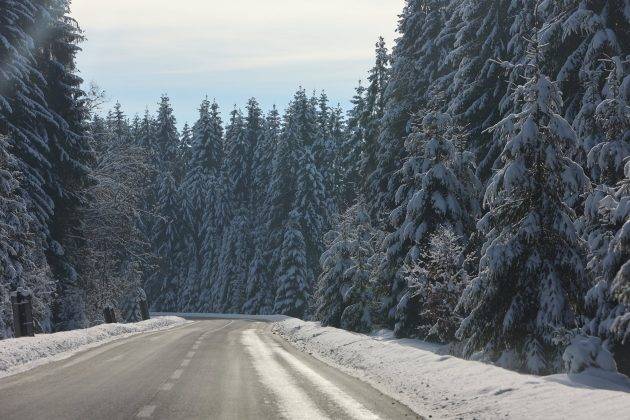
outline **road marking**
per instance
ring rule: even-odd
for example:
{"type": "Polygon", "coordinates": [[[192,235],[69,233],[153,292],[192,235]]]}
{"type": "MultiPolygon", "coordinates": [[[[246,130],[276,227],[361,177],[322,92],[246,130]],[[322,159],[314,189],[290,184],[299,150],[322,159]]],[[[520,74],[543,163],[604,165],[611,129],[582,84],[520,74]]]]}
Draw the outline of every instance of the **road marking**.
{"type": "Polygon", "coordinates": [[[313,402],[303,390],[299,386],[296,381],[278,361],[274,357],[273,353],[268,347],[257,335],[253,330],[247,330],[242,332],[241,341],[249,353],[260,380],[266,387],[272,391],[278,402],[278,407],[281,412],[283,417],[289,419],[319,420],[328,418],[313,402]]]}
{"type": "Polygon", "coordinates": [[[184,359],[181,364],[181,367],[187,367],[190,363],[191,360],[189,359],[184,359]]]}
{"type": "Polygon", "coordinates": [[[127,343],[127,341],[120,341],[118,342],[110,343],[103,345],[99,348],[91,349],[82,354],[80,354],[71,359],[69,362],[62,365],[62,368],[67,368],[88,360],[92,359],[96,356],[123,345],[127,343]]]}
{"type": "Polygon", "coordinates": [[[111,362],[118,361],[122,359],[123,359],[124,356],[123,355],[120,355],[116,356],[107,360],[107,362],[111,362]]]}
{"type": "Polygon", "coordinates": [[[154,405],[149,405],[144,407],[138,412],[138,413],[136,417],[141,418],[150,418],[157,407],[154,405]]]}
{"type": "Polygon", "coordinates": [[[194,346],[193,344],[192,350],[198,350],[199,348],[199,344],[195,344],[194,346]]]}
{"type": "Polygon", "coordinates": [[[170,391],[173,387],[174,384],[172,383],[167,383],[169,382],[165,383],[161,386],[161,390],[166,391],[170,391]]]}
{"type": "Polygon", "coordinates": [[[178,379],[182,376],[183,370],[184,369],[177,369],[173,374],[171,377],[171,379],[178,379]]]}
{"type": "Polygon", "coordinates": [[[194,357],[195,353],[195,351],[189,351],[186,356],[186,358],[190,358],[194,357]]]}
{"type": "Polygon", "coordinates": [[[230,321],[229,323],[221,327],[214,330],[208,331],[203,335],[205,335],[222,330],[223,329],[234,323],[236,321],[230,321]]]}
{"type": "Polygon", "coordinates": [[[376,420],[381,418],[327,379],[322,376],[303,362],[280,346],[274,343],[273,348],[274,353],[281,357],[286,363],[312,383],[316,388],[326,395],[346,412],[349,418],[361,420],[376,420]]]}

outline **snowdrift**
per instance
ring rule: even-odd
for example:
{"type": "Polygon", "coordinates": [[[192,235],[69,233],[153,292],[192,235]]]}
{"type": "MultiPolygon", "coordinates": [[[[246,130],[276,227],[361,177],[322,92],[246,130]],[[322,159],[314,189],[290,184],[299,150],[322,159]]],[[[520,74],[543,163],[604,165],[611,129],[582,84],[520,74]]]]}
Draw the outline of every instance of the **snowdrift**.
{"type": "Polygon", "coordinates": [[[141,322],[125,324],[103,324],[91,328],[48,334],[40,334],[33,337],[25,337],[17,339],[9,339],[0,341],[0,377],[6,376],[27,370],[52,361],[65,359],[78,351],[87,349],[120,338],[139,333],[169,328],[187,323],[185,319],[173,316],[155,318],[141,322]]]}
{"type": "Polygon", "coordinates": [[[203,313],[183,312],[179,313],[167,312],[151,312],[151,316],[177,316],[192,320],[199,319],[199,320],[206,319],[235,319],[266,322],[278,322],[292,318],[284,315],[255,315],[241,314],[219,313],[203,313]]]}
{"type": "Polygon", "coordinates": [[[273,331],[301,350],[309,353],[320,360],[368,383],[380,391],[405,404],[424,418],[495,418],[530,419],[534,418],[611,419],[627,419],[630,414],[630,380],[624,375],[591,369],[579,374],[547,376],[543,377],[521,374],[484,363],[465,360],[443,354],[438,346],[418,340],[398,340],[387,334],[368,336],[334,328],[321,327],[319,323],[307,322],[292,318],[274,324],[273,331]]]}

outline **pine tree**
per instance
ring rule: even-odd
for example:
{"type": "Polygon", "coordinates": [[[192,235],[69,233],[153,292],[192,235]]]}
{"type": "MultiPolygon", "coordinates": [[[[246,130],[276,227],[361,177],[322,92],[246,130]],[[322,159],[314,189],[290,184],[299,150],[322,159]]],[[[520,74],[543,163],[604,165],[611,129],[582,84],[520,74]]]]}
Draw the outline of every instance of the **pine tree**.
{"type": "Polygon", "coordinates": [[[58,327],[62,329],[71,329],[87,325],[84,307],[85,292],[83,284],[76,271],[77,258],[85,245],[75,238],[82,236],[79,231],[81,210],[87,204],[83,193],[90,183],[89,166],[95,160],[86,134],[88,113],[85,104],[85,94],[81,89],[82,80],[78,75],[75,63],[75,56],[80,49],[78,44],[84,40],[81,30],[75,20],[71,17],[68,0],[56,0],[44,4],[45,9],[40,9],[38,18],[47,36],[43,37],[36,59],[45,81],[44,96],[54,118],[47,124],[48,154],[51,167],[47,181],[47,189],[53,201],[55,210],[49,223],[50,243],[47,254],[49,264],[58,283],[58,298],[55,316],[58,327]]]}
{"type": "MultiPolygon", "coordinates": [[[[479,155],[479,160],[482,164],[479,169],[479,177],[485,180],[490,175],[490,171],[499,151],[492,147],[495,143],[492,138],[492,133],[485,130],[498,122],[502,116],[500,102],[506,91],[507,87],[501,67],[494,59],[506,56],[509,37],[510,14],[508,10],[511,1],[483,0],[465,0],[455,6],[454,14],[459,18],[450,20],[456,22],[455,35],[452,46],[445,60],[451,64],[452,70],[440,82],[445,89],[445,98],[448,102],[446,106],[447,111],[458,118],[460,124],[467,127],[471,134],[470,139],[474,141],[469,147],[479,155]],[[449,86],[443,86],[446,81],[449,86]]],[[[512,15],[519,12],[511,10],[512,15]]]]}
{"type": "Polygon", "coordinates": [[[315,318],[321,322],[322,326],[328,326],[339,327],[341,323],[341,318],[344,308],[344,291],[348,289],[348,280],[346,274],[347,270],[352,266],[351,251],[351,237],[353,225],[350,213],[348,209],[340,218],[335,227],[324,235],[324,242],[327,249],[322,253],[320,263],[323,270],[318,278],[315,293],[316,304],[315,313],[315,318]]]}
{"type": "Polygon", "coordinates": [[[305,241],[307,263],[308,283],[309,287],[320,272],[319,260],[323,249],[322,239],[325,231],[328,230],[330,217],[327,210],[326,201],[326,192],[323,177],[316,166],[312,153],[306,148],[300,157],[298,169],[296,195],[293,210],[299,217],[300,229],[305,241]]]}
{"type": "Polygon", "coordinates": [[[263,257],[263,247],[257,245],[254,256],[249,266],[246,294],[248,298],[243,307],[243,313],[250,314],[269,314],[273,313],[274,297],[274,283],[269,280],[263,257]]]}
{"type": "Polygon", "coordinates": [[[355,93],[351,101],[352,107],[348,113],[347,130],[346,141],[341,145],[338,157],[339,161],[338,166],[343,170],[343,177],[340,196],[341,209],[350,207],[359,193],[360,187],[366,178],[362,178],[362,160],[365,143],[365,136],[364,115],[366,115],[366,104],[365,93],[366,89],[359,80],[359,85],[355,88],[355,93]]]}
{"type": "Polygon", "coordinates": [[[349,111],[348,128],[348,137],[341,150],[343,154],[341,164],[345,169],[344,185],[342,197],[348,207],[353,202],[359,192],[369,193],[367,181],[377,167],[378,139],[381,120],[383,116],[385,105],[385,94],[390,76],[389,62],[390,57],[383,38],[381,36],[376,44],[376,61],[368,77],[369,85],[365,89],[360,83],[352,100],[353,108],[349,111]]]}
{"type": "Polygon", "coordinates": [[[216,259],[221,226],[215,218],[216,207],[219,196],[220,173],[223,157],[222,143],[223,130],[218,105],[205,99],[202,103],[199,110],[199,118],[193,127],[192,132],[188,170],[182,186],[184,193],[184,207],[185,219],[187,227],[190,259],[187,284],[182,297],[182,307],[187,307],[193,310],[197,310],[206,303],[201,300],[203,290],[208,290],[210,285],[209,281],[216,259]]]}
{"type": "Polygon", "coordinates": [[[268,219],[266,225],[266,233],[268,238],[265,259],[268,263],[268,277],[274,279],[278,279],[281,259],[282,244],[284,240],[285,227],[296,200],[296,182],[301,155],[305,147],[309,147],[313,144],[317,131],[315,113],[303,89],[299,89],[296,93],[285,114],[283,128],[275,152],[265,206],[268,213],[268,219]]]}
{"type": "Polygon", "coordinates": [[[321,257],[322,272],[318,279],[315,296],[316,302],[315,317],[325,326],[333,326],[360,332],[370,332],[372,325],[372,319],[375,312],[375,289],[372,283],[372,274],[380,255],[378,249],[382,240],[381,232],[373,228],[365,204],[361,201],[348,209],[340,218],[336,226],[325,235],[326,249],[321,257]]]}
{"type": "Polygon", "coordinates": [[[246,209],[240,207],[223,233],[217,267],[217,275],[213,287],[213,311],[228,313],[241,313],[246,297],[247,279],[250,260],[250,245],[251,241],[249,233],[250,222],[249,215],[246,209]]]}
{"type": "Polygon", "coordinates": [[[309,290],[309,278],[306,255],[306,246],[303,235],[300,231],[300,216],[296,211],[292,211],[285,231],[281,252],[281,260],[278,272],[278,287],[275,298],[274,309],[274,313],[300,318],[302,318],[308,313],[309,290]]]}
{"type": "Polygon", "coordinates": [[[384,40],[381,36],[375,46],[375,53],[376,59],[374,67],[371,69],[368,78],[369,85],[366,90],[365,105],[365,110],[361,117],[361,123],[364,127],[365,131],[364,143],[361,152],[361,166],[360,175],[363,182],[363,191],[367,191],[365,182],[368,176],[377,168],[378,137],[380,124],[383,117],[386,101],[386,89],[390,79],[390,71],[389,67],[390,57],[384,40]]]}
{"type": "Polygon", "coordinates": [[[41,332],[50,332],[50,302],[53,289],[48,266],[42,252],[45,238],[40,232],[33,231],[31,227],[32,217],[29,213],[27,202],[20,189],[19,180],[18,162],[8,151],[8,145],[4,137],[0,137],[0,323],[0,339],[8,338],[13,336],[13,314],[9,295],[20,288],[29,291],[33,297],[33,314],[36,331],[41,332]]]}
{"type": "Polygon", "coordinates": [[[390,222],[396,230],[387,236],[384,243],[387,251],[379,275],[384,286],[391,289],[385,293],[389,299],[389,316],[395,316],[395,331],[398,336],[416,335],[421,307],[419,296],[408,289],[406,281],[400,271],[404,264],[420,263],[430,244],[429,237],[442,227],[449,227],[466,242],[473,229],[475,218],[480,212],[476,194],[479,189],[479,183],[473,176],[466,185],[460,177],[470,167],[456,147],[465,138],[450,115],[433,111],[418,114],[418,124],[405,143],[409,157],[403,165],[400,178],[404,180],[397,192],[398,208],[392,212],[390,222]]]}
{"type": "Polygon", "coordinates": [[[265,256],[268,236],[267,225],[269,214],[267,196],[273,170],[274,154],[278,145],[280,133],[280,117],[275,105],[266,118],[263,136],[259,139],[254,154],[252,169],[253,184],[252,189],[253,216],[252,242],[254,250],[254,256],[250,263],[246,292],[247,299],[243,309],[245,313],[271,313],[273,308],[273,302],[275,290],[275,283],[265,261],[265,256]]]}
{"type": "Polygon", "coordinates": [[[46,188],[46,184],[51,165],[48,153],[48,141],[44,125],[55,120],[46,102],[44,91],[45,79],[35,60],[36,50],[39,46],[34,39],[33,28],[40,6],[34,3],[10,0],[3,0],[0,4],[0,8],[3,12],[0,17],[0,35],[3,40],[0,50],[0,62],[12,64],[0,69],[0,134],[9,135],[10,149],[17,159],[24,177],[21,183],[31,207],[31,211],[35,218],[33,227],[48,235],[48,223],[53,211],[54,204],[46,188]]]}
{"type": "Polygon", "coordinates": [[[625,65],[618,58],[613,61],[613,67],[607,82],[609,98],[602,100],[593,112],[594,127],[604,137],[589,151],[587,161],[592,180],[596,182],[597,186],[586,199],[584,213],[580,221],[584,236],[589,246],[588,268],[593,280],[593,286],[586,295],[586,302],[590,317],[585,329],[588,334],[597,336],[604,340],[604,345],[614,351],[620,367],[628,368],[630,361],[621,359],[620,354],[626,350],[621,350],[620,345],[623,341],[625,332],[611,326],[616,319],[625,315],[629,310],[627,305],[615,295],[616,287],[612,286],[623,260],[623,226],[627,217],[627,207],[628,194],[627,179],[622,169],[630,154],[630,142],[628,136],[630,125],[630,110],[620,88],[625,77],[626,85],[630,78],[623,70],[625,65]]]}
{"type": "Polygon", "coordinates": [[[449,227],[439,227],[429,238],[429,244],[419,260],[406,269],[406,276],[412,296],[417,297],[421,303],[418,317],[419,321],[416,327],[417,334],[427,340],[443,343],[448,343],[454,340],[456,331],[461,321],[460,317],[456,310],[457,303],[467,283],[467,274],[463,268],[464,249],[461,238],[449,227]]]}
{"type": "Polygon", "coordinates": [[[444,0],[407,0],[398,25],[398,31],[401,35],[397,40],[392,55],[391,77],[385,93],[385,104],[378,142],[378,161],[376,169],[370,174],[368,192],[365,199],[370,204],[372,217],[384,225],[388,215],[395,207],[396,188],[400,181],[396,175],[405,157],[404,139],[410,131],[412,114],[418,110],[426,99],[429,84],[437,77],[439,53],[434,41],[443,24],[444,0]]]}
{"type": "Polygon", "coordinates": [[[565,100],[563,113],[570,122],[583,107],[598,100],[585,87],[592,83],[596,86],[595,90],[601,91],[606,82],[605,61],[611,57],[619,56],[624,57],[630,54],[627,35],[630,30],[627,1],[621,0],[589,1],[571,0],[560,2],[542,2],[540,10],[548,19],[541,31],[541,43],[545,45],[544,63],[546,72],[555,76],[565,100]]]}
{"type": "Polygon", "coordinates": [[[182,271],[184,256],[183,236],[179,222],[181,216],[181,199],[179,195],[179,189],[174,176],[178,157],[179,137],[176,127],[176,121],[168,98],[165,94],[161,99],[153,133],[152,146],[156,166],[157,178],[155,193],[156,200],[155,207],[156,220],[152,227],[151,236],[151,242],[154,253],[158,259],[157,266],[151,276],[147,289],[154,308],[166,311],[173,311],[178,309],[178,293],[182,280],[182,271]]]}
{"type": "Polygon", "coordinates": [[[616,339],[616,345],[612,347],[620,371],[627,374],[630,372],[630,358],[627,353],[630,346],[630,159],[625,166],[625,179],[620,182],[615,192],[614,197],[618,204],[613,216],[613,220],[617,226],[621,226],[616,232],[610,243],[608,253],[604,261],[604,276],[611,285],[610,293],[617,305],[609,314],[615,316],[610,328],[616,339]]]}
{"type": "Polygon", "coordinates": [[[381,259],[381,255],[379,249],[383,239],[382,232],[373,228],[365,203],[361,201],[350,209],[352,229],[350,245],[351,265],[345,273],[349,287],[343,291],[344,308],[340,319],[340,327],[353,331],[366,333],[371,331],[376,308],[375,293],[376,289],[373,283],[373,274],[381,259]]]}
{"type": "Polygon", "coordinates": [[[193,136],[192,131],[188,123],[185,123],[182,130],[178,147],[178,159],[177,168],[175,174],[177,182],[181,184],[189,171],[189,167],[192,161],[192,148],[193,136]]]}
{"type": "Polygon", "coordinates": [[[226,225],[221,237],[221,247],[218,257],[216,273],[213,277],[212,294],[213,308],[220,311],[240,312],[245,300],[245,292],[251,252],[249,233],[251,222],[250,202],[251,190],[250,166],[253,150],[250,146],[251,139],[246,138],[249,133],[240,111],[236,109],[231,112],[230,123],[226,129],[225,150],[225,156],[222,172],[224,188],[224,194],[220,200],[224,208],[218,210],[218,214],[226,225]]]}
{"type": "Polygon", "coordinates": [[[574,131],[559,113],[562,108],[561,95],[557,86],[538,70],[539,50],[535,41],[531,47],[528,78],[514,93],[515,104],[520,104],[520,111],[507,117],[495,127],[504,136],[505,146],[501,155],[503,166],[493,177],[486,191],[485,204],[490,209],[477,226],[489,236],[483,248],[478,276],[468,286],[460,302],[461,307],[470,310],[457,332],[457,338],[465,340],[464,354],[469,356],[481,350],[491,358],[498,358],[500,364],[535,373],[554,371],[560,367],[560,353],[553,343],[554,332],[573,324],[582,307],[581,299],[586,289],[583,256],[573,222],[575,215],[563,201],[568,190],[583,183],[584,174],[580,167],[568,157],[577,144],[574,131]]]}

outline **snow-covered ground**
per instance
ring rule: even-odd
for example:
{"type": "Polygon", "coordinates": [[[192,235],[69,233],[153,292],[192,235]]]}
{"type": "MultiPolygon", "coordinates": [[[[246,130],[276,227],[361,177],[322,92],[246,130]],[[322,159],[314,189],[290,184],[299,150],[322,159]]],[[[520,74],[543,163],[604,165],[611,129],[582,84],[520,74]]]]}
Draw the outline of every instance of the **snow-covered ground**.
{"type": "Polygon", "coordinates": [[[174,316],[183,317],[189,319],[235,319],[270,322],[278,322],[291,318],[283,315],[257,315],[235,314],[211,313],[193,313],[187,312],[175,313],[151,312],[151,316],[174,316]]]}
{"type": "Polygon", "coordinates": [[[25,337],[17,339],[9,339],[0,341],[0,377],[6,376],[25,371],[53,361],[62,360],[71,356],[77,352],[101,345],[107,342],[144,332],[160,330],[170,328],[187,323],[185,319],[174,316],[166,316],[135,323],[123,324],[103,324],[90,328],[50,334],[40,334],[33,337],[25,337]]]}
{"type": "Polygon", "coordinates": [[[484,363],[464,360],[443,354],[441,347],[417,340],[398,340],[383,332],[370,336],[350,332],[334,328],[325,328],[316,323],[291,318],[274,324],[274,331],[300,349],[349,374],[370,383],[373,387],[405,404],[418,414],[428,418],[508,418],[529,419],[533,418],[612,419],[630,419],[630,381],[626,376],[592,369],[573,375],[556,375],[544,377],[521,374],[484,363]]]}

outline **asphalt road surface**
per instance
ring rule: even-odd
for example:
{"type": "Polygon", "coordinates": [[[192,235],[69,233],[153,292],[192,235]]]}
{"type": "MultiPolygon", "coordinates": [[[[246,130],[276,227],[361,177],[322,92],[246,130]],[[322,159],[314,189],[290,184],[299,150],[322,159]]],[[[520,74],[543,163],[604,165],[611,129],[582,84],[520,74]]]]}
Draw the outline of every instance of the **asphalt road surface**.
{"type": "Polygon", "coordinates": [[[55,362],[0,380],[0,419],[87,419],[91,420],[148,418],[161,419],[409,419],[417,418],[410,410],[367,385],[338,371],[297,350],[271,333],[270,324],[243,320],[215,320],[198,321],[168,330],[143,334],[115,341],[77,354],[67,359],[55,362]]]}

